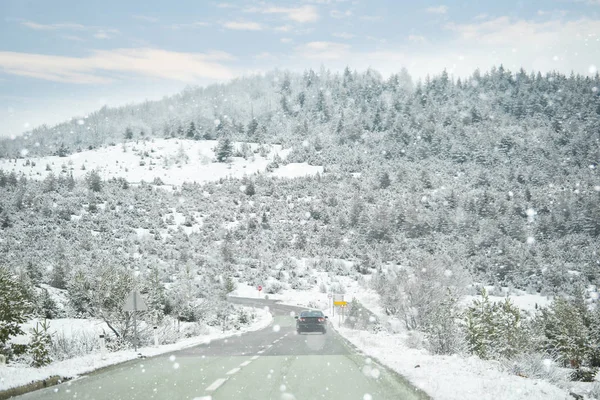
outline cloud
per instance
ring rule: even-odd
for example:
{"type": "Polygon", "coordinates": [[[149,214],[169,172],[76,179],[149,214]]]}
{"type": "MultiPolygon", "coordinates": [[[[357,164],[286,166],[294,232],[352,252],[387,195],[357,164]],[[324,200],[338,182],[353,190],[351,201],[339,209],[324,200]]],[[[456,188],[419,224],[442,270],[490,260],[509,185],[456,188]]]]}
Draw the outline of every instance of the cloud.
{"type": "Polygon", "coordinates": [[[224,23],[223,22],[223,26],[227,29],[236,30],[240,30],[259,31],[263,29],[261,25],[259,23],[253,22],[239,22],[232,21],[224,23]]]}
{"type": "Polygon", "coordinates": [[[51,81],[84,84],[102,84],[112,82],[117,79],[116,75],[127,73],[145,77],[166,79],[191,83],[204,79],[219,80],[231,79],[234,75],[231,70],[219,62],[234,60],[233,56],[224,52],[198,53],[187,53],[148,48],[136,48],[132,49],[96,50],[86,57],[74,57],[0,51],[0,71],[9,74],[31,77],[51,81]]]}
{"type": "Polygon", "coordinates": [[[44,24],[40,24],[35,22],[29,21],[21,21],[21,25],[34,30],[84,30],[87,28],[83,25],[74,23],[66,23],[44,24]]]}
{"type": "Polygon", "coordinates": [[[82,38],[78,36],[70,35],[62,35],[61,37],[68,40],[80,42],[84,42],[85,40],[82,38]]]}
{"type": "Polygon", "coordinates": [[[99,29],[93,36],[94,38],[99,39],[109,39],[120,33],[119,30],[115,29],[99,29]]]}
{"type": "Polygon", "coordinates": [[[193,29],[211,26],[211,24],[206,22],[198,21],[190,23],[174,24],[170,25],[170,28],[174,30],[189,29],[193,29]]]}
{"type": "Polygon", "coordinates": [[[268,52],[262,52],[254,56],[255,59],[260,60],[275,59],[275,56],[272,54],[268,52]]]}
{"type": "Polygon", "coordinates": [[[350,33],[344,32],[340,32],[338,33],[333,33],[332,36],[344,39],[351,39],[355,37],[356,35],[350,33]]]}
{"type": "Polygon", "coordinates": [[[429,7],[424,10],[428,13],[439,14],[446,14],[448,10],[448,7],[444,5],[439,5],[441,6],[429,7]]]}
{"type": "Polygon", "coordinates": [[[279,26],[274,28],[275,31],[284,32],[288,32],[292,30],[292,26],[288,25],[282,25],[284,26],[279,26]]]}
{"type": "Polygon", "coordinates": [[[158,18],[153,17],[149,16],[141,15],[133,15],[132,18],[135,19],[151,23],[155,23],[159,21],[158,18]]]}
{"type": "Polygon", "coordinates": [[[293,41],[291,38],[281,38],[280,41],[282,43],[289,43],[293,41]]]}
{"type": "Polygon", "coordinates": [[[300,23],[306,23],[318,21],[319,17],[317,8],[311,5],[307,5],[298,7],[290,7],[292,8],[264,5],[261,7],[256,7],[248,8],[246,12],[269,14],[283,14],[288,19],[300,23]]]}
{"type": "Polygon", "coordinates": [[[336,60],[340,59],[346,55],[350,49],[350,45],[340,43],[321,41],[317,41],[313,42],[310,42],[300,46],[296,47],[297,54],[309,59],[326,60],[336,60]]]}
{"type": "Polygon", "coordinates": [[[351,10],[347,10],[343,12],[338,10],[333,10],[329,13],[332,18],[339,19],[347,18],[353,15],[351,10]]]}
{"type": "Polygon", "coordinates": [[[383,19],[381,16],[373,15],[366,15],[359,18],[362,20],[372,22],[379,21],[383,19]]]}
{"type": "Polygon", "coordinates": [[[426,38],[424,36],[418,35],[412,35],[412,34],[408,36],[408,40],[412,42],[419,43],[423,43],[427,42],[426,38]]]}

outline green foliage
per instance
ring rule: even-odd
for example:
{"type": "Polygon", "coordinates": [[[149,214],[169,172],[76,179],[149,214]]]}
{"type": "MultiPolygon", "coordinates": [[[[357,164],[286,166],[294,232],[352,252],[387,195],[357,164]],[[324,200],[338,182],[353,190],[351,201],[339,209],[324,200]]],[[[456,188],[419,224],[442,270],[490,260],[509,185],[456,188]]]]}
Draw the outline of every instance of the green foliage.
{"type": "Polygon", "coordinates": [[[235,282],[231,276],[227,276],[224,280],[224,291],[227,295],[228,294],[232,292],[236,289],[236,285],[235,282]]]}
{"type": "Polygon", "coordinates": [[[9,272],[7,268],[0,266],[0,350],[6,347],[11,337],[18,335],[24,334],[19,324],[25,323],[31,310],[31,304],[28,300],[21,286],[16,278],[9,272]]]}
{"type": "Polygon", "coordinates": [[[102,180],[99,174],[96,170],[92,170],[86,174],[86,178],[85,179],[89,189],[94,192],[100,192],[102,189],[102,180]]]}
{"type": "Polygon", "coordinates": [[[233,151],[233,146],[229,138],[226,137],[219,140],[216,151],[216,158],[218,162],[227,162],[232,155],[233,151]]]}
{"type": "Polygon", "coordinates": [[[51,335],[48,331],[49,327],[49,321],[45,320],[41,323],[36,323],[36,327],[31,330],[31,339],[28,350],[32,358],[32,366],[38,368],[50,364],[52,360],[50,356],[50,350],[52,343],[51,335]]]}
{"type": "Polygon", "coordinates": [[[465,313],[465,326],[468,351],[483,359],[511,358],[527,349],[528,341],[528,330],[520,310],[507,298],[501,303],[491,302],[485,289],[481,291],[482,300],[473,300],[472,305],[468,307],[465,313]]]}
{"type": "Polygon", "coordinates": [[[540,346],[543,351],[556,357],[559,362],[564,366],[569,366],[577,368],[585,364],[593,351],[594,344],[590,341],[591,337],[588,326],[586,325],[587,311],[577,306],[574,302],[558,296],[548,308],[541,309],[536,319],[536,324],[542,335],[540,346]]]}

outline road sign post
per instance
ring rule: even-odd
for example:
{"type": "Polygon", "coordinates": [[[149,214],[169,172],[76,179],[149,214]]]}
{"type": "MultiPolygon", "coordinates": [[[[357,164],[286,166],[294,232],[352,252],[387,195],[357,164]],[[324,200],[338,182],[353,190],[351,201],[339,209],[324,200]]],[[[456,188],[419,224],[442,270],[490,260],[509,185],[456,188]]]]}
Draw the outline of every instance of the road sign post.
{"type": "Polygon", "coordinates": [[[106,359],[106,349],[105,340],[105,336],[104,334],[100,334],[99,336],[100,340],[101,356],[102,361],[103,360],[106,359]]]}
{"type": "Polygon", "coordinates": [[[258,285],[257,289],[258,291],[258,296],[260,299],[260,292],[261,292],[263,288],[262,285],[258,285]]]}
{"type": "Polygon", "coordinates": [[[148,308],[139,292],[133,289],[129,294],[125,301],[123,309],[124,311],[133,312],[134,332],[134,348],[137,352],[138,339],[137,328],[137,311],[146,311],[148,308]]]}

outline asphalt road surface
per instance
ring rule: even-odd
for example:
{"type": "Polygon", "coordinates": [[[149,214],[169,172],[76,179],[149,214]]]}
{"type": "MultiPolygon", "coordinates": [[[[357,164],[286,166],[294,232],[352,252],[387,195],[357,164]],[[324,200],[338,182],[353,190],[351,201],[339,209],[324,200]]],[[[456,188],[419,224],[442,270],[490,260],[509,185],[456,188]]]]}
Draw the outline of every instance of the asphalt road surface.
{"type": "Polygon", "coordinates": [[[327,334],[296,334],[293,312],[300,312],[301,308],[283,305],[267,300],[237,298],[230,301],[247,305],[268,306],[274,317],[273,324],[265,329],[240,335],[153,358],[134,360],[57,386],[20,396],[20,400],[38,399],[51,400],[73,399],[116,400],[180,399],[199,400],[316,400],[322,399],[343,400],[399,400],[428,399],[426,395],[408,384],[399,376],[358,353],[331,328],[327,334]]]}

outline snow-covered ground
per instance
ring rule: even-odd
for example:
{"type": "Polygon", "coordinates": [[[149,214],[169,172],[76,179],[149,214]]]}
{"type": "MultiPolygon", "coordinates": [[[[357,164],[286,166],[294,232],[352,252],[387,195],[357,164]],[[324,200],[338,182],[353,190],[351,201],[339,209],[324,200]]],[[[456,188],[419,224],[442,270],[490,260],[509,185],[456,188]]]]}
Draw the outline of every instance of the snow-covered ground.
{"type": "Polygon", "coordinates": [[[66,378],[73,378],[97,369],[138,358],[140,354],[146,357],[154,356],[206,343],[215,340],[242,334],[246,332],[258,330],[265,328],[272,322],[272,316],[267,309],[253,309],[258,318],[251,324],[243,327],[238,331],[221,332],[219,328],[213,328],[208,334],[184,339],[173,344],[163,345],[156,347],[146,347],[138,349],[138,351],[128,350],[107,353],[104,360],[99,352],[97,353],[53,363],[45,367],[35,368],[16,365],[0,366],[0,390],[4,390],[25,385],[35,381],[40,381],[56,375],[66,378]]]}
{"type": "Polygon", "coordinates": [[[447,356],[431,355],[427,351],[408,348],[404,343],[405,339],[400,335],[383,332],[377,333],[351,329],[333,324],[335,329],[365,354],[373,357],[407,378],[410,382],[424,391],[436,400],[496,400],[500,399],[521,400],[562,400],[572,399],[566,391],[544,381],[519,377],[504,371],[492,362],[482,360],[476,357],[447,356]]]}
{"type": "MultiPolygon", "coordinates": [[[[60,335],[68,338],[77,337],[83,335],[87,335],[94,338],[103,332],[107,330],[106,324],[102,320],[90,319],[62,318],[58,319],[47,320],[49,327],[48,331],[52,336],[60,335]]],[[[21,344],[27,344],[30,340],[30,333],[31,329],[35,328],[37,323],[44,321],[39,319],[33,319],[21,325],[21,327],[26,334],[12,337],[10,342],[21,344]]]]}
{"type": "MultiPolygon", "coordinates": [[[[72,173],[75,178],[82,178],[91,170],[97,170],[103,179],[123,177],[132,184],[143,181],[151,183],[158,177],[165,185],[180,185],[184,182],[193,182],[202,183],[230,177],[237,178],[256,173],[264,173],[268,165],[277,155],[282,159],[286,158],[291,149],[284,149],[279,145],[265,145],[266,150],[261,157],[258,144],[246,144],[250,150],[247,159],[240,157],[232,157],[229,163],[216,163],[214,150],[218,141],[198,141],[183,139],[153,139],[146,141],[128,142],[123,144],[84,151],[63,157],[53,156],[12,160],[0,158],[0,169],[10,172],[24,173],[27,178],[42,180],[52,171],[57,177],[61,172],[72,173]]],[[[292,178],[323,173],[323,168],[302,163],[283,165],[268,175],[286,178],[292,178]]],[[[234,143],[234,148],[241,149],[243,143],[234,143]]]]}

